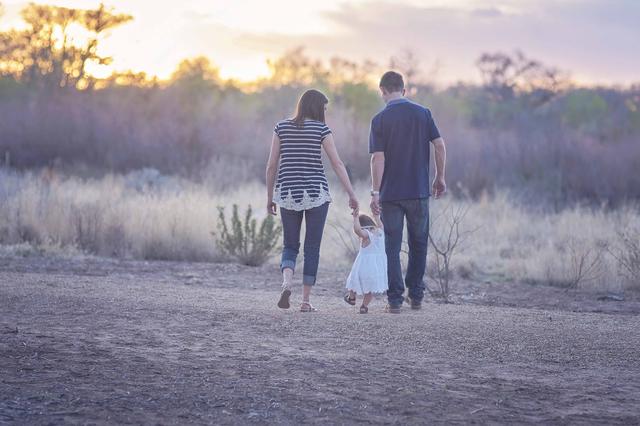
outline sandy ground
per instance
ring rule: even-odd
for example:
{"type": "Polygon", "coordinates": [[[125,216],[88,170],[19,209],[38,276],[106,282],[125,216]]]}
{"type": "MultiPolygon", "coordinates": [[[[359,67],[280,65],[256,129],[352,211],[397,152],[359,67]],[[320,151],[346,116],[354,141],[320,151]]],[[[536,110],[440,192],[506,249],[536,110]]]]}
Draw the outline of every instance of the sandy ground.
{"type": "MultiPolygon", "coordinates": [[[[361,315],[340,300],[344,271],[323,271],[313,302],[321,311],[311,314],[276,309],[279,284],[275,267],[251,268],[229,265],[128,262],[93,259],[68,260],[41,258],[13,259],[0,259],[0,424],[324,424],[544,423],[549,424],[639,424],[640,420],[640,312],[637,296],[620,302],[598,300],[599,295],[503,283],[460,283],[456,304],[426,303],[421,311],[404,310],[401,315],[382,314],[383,300],[374,301],[369,315],[361,315]]],[[[299,289],[294,290],[294,300],[299,300],[299,289]]]]}

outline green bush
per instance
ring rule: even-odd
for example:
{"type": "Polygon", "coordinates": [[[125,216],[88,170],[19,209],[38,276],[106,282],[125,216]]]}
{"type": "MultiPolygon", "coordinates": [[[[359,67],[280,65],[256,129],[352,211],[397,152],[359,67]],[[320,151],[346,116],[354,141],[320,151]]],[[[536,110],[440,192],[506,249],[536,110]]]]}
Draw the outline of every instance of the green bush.
{"type": "Polygon", "coordinates": [[[234,204],[232,213],[230,227],[227,224],[224,207],[218,207],[218,232],[216,242],[221,253],[242,264],[250,266],[259,266],[263,264],[278,251],[278,244],[281,228],[270,215],[263,219],[257,231],[257,221],[253,216],[252,207],[248,205],[243,222],[240,218],[238,206],[234,204]]]}

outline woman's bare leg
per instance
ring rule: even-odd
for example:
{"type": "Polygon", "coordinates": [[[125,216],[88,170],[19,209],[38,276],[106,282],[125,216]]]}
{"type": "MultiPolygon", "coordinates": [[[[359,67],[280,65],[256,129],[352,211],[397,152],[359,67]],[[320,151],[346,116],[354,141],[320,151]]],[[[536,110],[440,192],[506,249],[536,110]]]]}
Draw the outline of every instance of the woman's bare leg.
{"type": "Polygon", "coordinates": [[[303,302],[309,302],[309,299],[312,287],[311,285],[304,285],[303,288],[303,302]]]}
{"type": "Polygon", "coordinates": [[[288,268],[283,268],[282,272],[283,280],[283,288],[286,288],[291,289],[293,276],[294,272],[292,269],[288,268]]]}

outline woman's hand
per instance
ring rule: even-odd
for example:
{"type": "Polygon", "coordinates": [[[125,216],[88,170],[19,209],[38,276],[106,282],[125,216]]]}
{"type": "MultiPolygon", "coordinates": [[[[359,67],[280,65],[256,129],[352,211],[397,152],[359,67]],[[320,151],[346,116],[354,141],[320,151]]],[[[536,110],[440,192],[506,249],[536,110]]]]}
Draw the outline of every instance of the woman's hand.
{"type": "Polygon", "coordinates": [[[350,194],[349,197],[349,206],[352,210],[352,214],[355,215],[359,213],[359,204],[357,199],[355,196],[355,194],[350,194]]]}
{"type": "Polygon", "coordinates": [[[273,215],[273,216],[277,215],[277,210],[276,203],[272,201],[274,200],[268,199],[267,204],[267,210],[268,214],[273,215]]]}

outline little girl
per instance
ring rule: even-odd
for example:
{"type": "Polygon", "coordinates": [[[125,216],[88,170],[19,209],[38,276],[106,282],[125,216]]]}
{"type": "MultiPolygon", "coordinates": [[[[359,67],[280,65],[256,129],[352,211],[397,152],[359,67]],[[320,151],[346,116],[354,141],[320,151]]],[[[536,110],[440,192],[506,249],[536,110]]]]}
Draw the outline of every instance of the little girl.
{"type": "Polygon", "coordinates": [[[354,213],[354,231],[361,241],[359,252],[348,277],[346,287],[350,291],[343,298],[350,305],[356,305],[356,294],[364,296],[359,313],[364,314],[368,313],[368,306],[374,295],[386,292],[388,288],[387,277],[387,262],[383,226],[379,216],[374,214],[375,220],[365,214],[354,213]]]}

